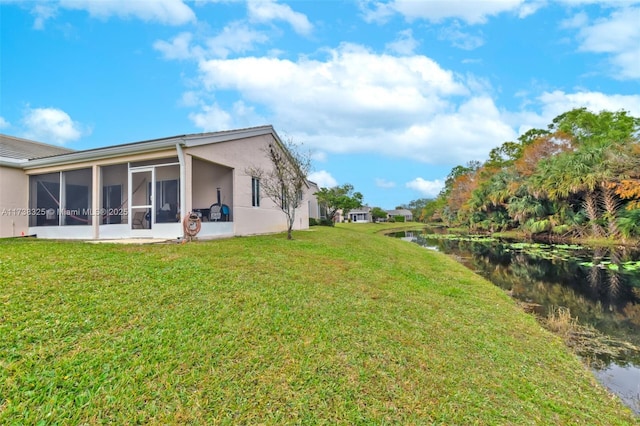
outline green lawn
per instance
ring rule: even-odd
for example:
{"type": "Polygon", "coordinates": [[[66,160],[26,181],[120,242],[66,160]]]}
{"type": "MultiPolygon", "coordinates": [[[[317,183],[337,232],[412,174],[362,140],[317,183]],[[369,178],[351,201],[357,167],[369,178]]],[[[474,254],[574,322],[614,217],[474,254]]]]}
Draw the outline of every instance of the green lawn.
{"type": "Polygon", "coordinates": [[[132,424],[379,424],[516,425],[539,424],[624,425],[638,423],[633,414],[605,391],[558,338],[541,328],[534,318],[521,312],[506,294],[446,256],[372,232],[385,225],[350,225],[296,232],[292,242],[284,234],[183,244],[149,245],[94,244],[23,239],[0,240],[0,424],[132,424]]]}

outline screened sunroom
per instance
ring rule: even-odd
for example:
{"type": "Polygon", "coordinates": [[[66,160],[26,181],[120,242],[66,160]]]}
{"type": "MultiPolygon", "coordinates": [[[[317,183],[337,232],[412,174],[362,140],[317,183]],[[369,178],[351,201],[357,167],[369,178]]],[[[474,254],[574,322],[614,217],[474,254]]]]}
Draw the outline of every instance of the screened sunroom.
{"type": "MultiPolygon", "coordinates": [[[[24,174],[12,173],[11,178],[21,189],[28,185],[28,191],[16,191],[6,203],[8,211],[14,203],[22,212],[28,205],[29,217],[11,222],[11,234],[36,235],[41,238],[82,239],[89,240],[135,238],[179,239],[185,237],[194,214],[200,218],[197,238],[206,238],[279,232],[287,229],[286,219],[281,210],[261,194],[259,179],[246,173],[251,165],[269,166],[264,155],[264,148],[280,142],[271,125],[253,128],[178,136],[66,153],[10,163],[11,168],[24,170],[24,174]]],[[[294,227],[301,229],[308,227],[308,209],[304,203],[294,227]]]]}

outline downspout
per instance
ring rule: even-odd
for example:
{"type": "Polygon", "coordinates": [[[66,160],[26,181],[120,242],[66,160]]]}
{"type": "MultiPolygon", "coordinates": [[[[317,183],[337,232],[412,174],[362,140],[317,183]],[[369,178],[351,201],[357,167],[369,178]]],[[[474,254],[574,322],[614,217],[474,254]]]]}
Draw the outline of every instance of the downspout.
{"type": "MultiPolygon", "coordinates": [[[[183,149],[182,150],[182,145],[184,142],[184,138],[181,142],[176,143],[176,147],[180,168],[180,223],[182,224],[186,216],[187,218],[186,205],[186,167],[183,149]]],[[[186,237],[183,232],[183,238],[186,237]]]]}

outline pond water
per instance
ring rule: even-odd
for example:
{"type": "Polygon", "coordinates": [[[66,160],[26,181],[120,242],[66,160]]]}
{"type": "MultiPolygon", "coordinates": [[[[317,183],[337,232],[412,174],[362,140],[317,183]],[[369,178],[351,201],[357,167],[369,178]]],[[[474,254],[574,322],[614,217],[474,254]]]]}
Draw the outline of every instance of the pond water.
{"type": "Polygon", "coordinates": [[[596,330],[606,337],[604,341],[609,348],[582,347],[577,351],[591,366],[594,373],[601,383],[621,398],[635,413],[640,415],[640,348],[640,251],[623,247],[611,248],[587,249],[574,245],[519,242],[476,236],[459,236],[436,233],[431,229],[395,233],[391,235],[450,255],[472,270],[506,291],[544,319],[551,312],[559,308],[568,310],[578,323],[596,330]]]}

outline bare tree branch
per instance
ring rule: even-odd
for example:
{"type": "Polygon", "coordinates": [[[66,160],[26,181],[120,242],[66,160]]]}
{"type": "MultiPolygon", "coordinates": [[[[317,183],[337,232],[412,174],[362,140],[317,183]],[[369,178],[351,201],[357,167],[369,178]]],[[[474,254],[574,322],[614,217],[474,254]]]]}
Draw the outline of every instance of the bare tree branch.
{"type": "Polygon", "coordinates": [[[271,166],[269,169],[253,166],[246,169],[246,173],[260,180],[260,188],[269,199],[285,214],[287,221],[287,238],[292,240],[292,231],[295,220],[296,211],[302,205],[304,190],[308,184],[306,179],[311,167],[311,153],[302,150],[301,146],[289,139],[281,144],[276,142],[270,144],[262,150],[268,159],[271,166]]]}

